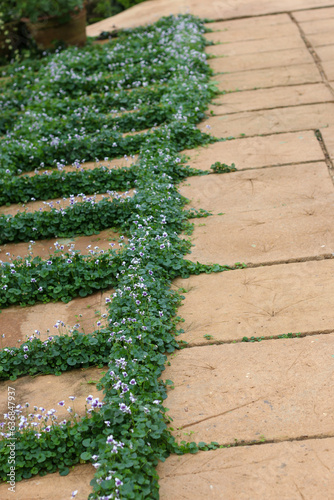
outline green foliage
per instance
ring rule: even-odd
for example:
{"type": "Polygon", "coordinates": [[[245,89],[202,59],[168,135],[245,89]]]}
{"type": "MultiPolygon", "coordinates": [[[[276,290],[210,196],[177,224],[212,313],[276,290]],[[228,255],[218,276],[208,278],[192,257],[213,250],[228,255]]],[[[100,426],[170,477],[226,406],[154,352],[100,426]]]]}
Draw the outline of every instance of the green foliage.
{"type": "Polygon", "coordinates": [[[210,168],[216,173],[227,173],[232,172],[237,170],[234,163],[230,166],[224,163],[218,162],[213,163],[210,168]]]}
{"type": "Polygon", "coordinates": [[[69,18],[66,16],[71,12],[77,9],[81,9],[84,4],[84,0],[17,0],[17,4],[20,11],[21,17],[29,18],[31,22],[36,22],[38,18],[47,16],[58,17],[64,18],[64,21],[69,18]]]}
{"type": "MultiPolygon", "coordinates": [[[[5,139],[1,142],[2,196],[9,196],[21,185],[22,195],[43,196],[47,189],[47,181],[13,178],[14,174],[40,167],[61,165],[83,159],[90,160],[139,152],[139,160],[129,175],[122,170],[115,182],[133,182],[136,188],[135,197],[124,200],[77,203],[61,211],[29,213],[0,218],[1,241],[20,241],[57,235],[92,234],[106,227],[119,225],[129,237],[129,242],[118,255],[107,252],[96,257],[84,257],[76,253],[63,257],[56,255],[46,261],[39,259],[16,260],[1,267],[7,287],[3,293],[5,306],[11,303],[11,297],[17,295],[17,303],[66,299],[80,293],[85,284],[91,290],[110,286],[116,277],[115,289],[105,322],[100,329],[84,334],[76,330],[41,341],[37,333],[17,348],[8,348],[0,350],[0,377],[4,380],[28,374],[53,373],[58,374],[74,368],[108,364],[108,368],[96,387],[105,393],[99,410],[63,423],[54,422],[37,433],[28,419],[17,425],[14,434],[17,445],[16,480],[59,470],[65,476],[71,466],[81,461],[92,461],[96,468],[91,499],[107,497],[136,499],[159,498],[159,489],[156,465],[171,453],[195,453],[199,450],[217,449],[218,443],[175,443],[168,426],[170,420],[163,405],[170,382],[162,379],[166,356],[186,343],[176,340],[182,332],[177,326],[180,320],[176,313],[183,297],[171,289],[171,280],[178,276],[186,277],[192,274],[228,271],[230,266],[205,265],[184,259],[192,244],[178,236],[187,226],[188,218],[210,215],[205,211],[183,211],[186,200],[180,196],[174,184],[184,177],[198,173],[185,165],[185,159],[178,156],[180,150],[211,142],[213,138],[195,128],[215,90],[207,83],[211,73],[203,52],[205,44],[203,23],[190,15],[165,18],[150,26],[122,32],[118,41],[96,48],[70,49],[31,65],[31,70],[14,65],[5,71],[5,75],[12,75],[12,83],[4,85],[6,97],[0,106],[16,111],[19,123],[12,127],[7,116],[5,139]],[[154,99],[157,109],[166,109],[166,123],[146,134],[125,138],[116,130],[105,129],[91,132],[87,123],[94,124],[94,113],[86,112],[85,132],[74,130],[66,136],[66,119],[61,124],[59,135],[55,136],[54,121],[63,100],[75,109],[75,100],[86,102],[105,98],[120,104],[128,89],[129,100],[139,98],[139,87],[146,88],[142,95],[154,99]],[[34,122],[36,126],[30,138],[27,132],[34,122]],[[46,282],[41,286],[36,277],[46,282]]],[[[0,444],[0,477],[6,481],[8,470],[8,443],[13,436],[5,426],[0,444]]],[[[87,181],[90,174],[71,176],[60,173],[64,178],[64,191],[87,181]]],[[[107,173],[102,169],[94,178],[98,186],[107,173]]],[[[141,117],[142,106],[139,102],[137,117],[141,117]]],[[[47,178],[59,179],[54,173],[47,178]]],[[[75,123],[74,118],[69,116],[69,123],[75,123]]],[[[233,268],[245,266],[238,263],[233,268]]]]}

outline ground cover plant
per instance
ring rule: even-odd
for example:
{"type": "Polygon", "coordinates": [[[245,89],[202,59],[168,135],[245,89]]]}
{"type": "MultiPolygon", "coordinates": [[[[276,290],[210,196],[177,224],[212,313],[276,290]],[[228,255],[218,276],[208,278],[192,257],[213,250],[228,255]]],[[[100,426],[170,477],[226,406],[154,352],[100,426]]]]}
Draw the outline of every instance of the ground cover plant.
{"type": "MultiPolygon", "coordinates": [[[[210,136],[199,131],[196,127],[215,91],[209,83],[210,70],[204,52],[205,43],[203,22],[191,15],[164,18],[150,26],[122,32],[120,39],[99,47],[84,49],[69,49],[34,65],[27,72],[17,64],[4,70],[6,75],[11,75],[11,83],[4,83],[5,92],[13,106],[19,98],[16,89],[28,89],[17,108],[20,124],[9,125],[1,144],[2,203],[16,202],[16,188],[21,187],[17,196],[46,197],[48,186],[40,187],[44,175],[29,179],[15,175],[37,168],[59,166],[76,161],[139,153],[139,159],[129,175],[122,170],[121,181],[135,186],[137,195],[124,201],[83,202],[58,212],[40,212],[0,218],[2,241],[31,239],[31,231],[40,238],[59,235],[64,229],[66,234],[101,230],[101,220],[107,220],[105,227],[119,225],[130,240],[118,253],[110,251],[85,257],[75,252],[50,256],[49,260],[25,258],[2,264],[1,270],[4,283],[0,295],[3,306],[31,301],[68,300],[76,295],[84,295],[98,288],[114,287],[114,294],[107,299],[108,313],[96,330],[85,334],[77,330],[41,341],[37,332],[19,347],[0,349],[0,376],[4,381],[28,374],[52,373],[59,374],[70,369],[95,365],[109,365],[97,387],[105,392],[103,403],[88,395],[91,410],[81,418],[57,421],[55,409],[50,410],[51,420],[44,420],[36,408],[24,417],[21,407],[15,408],[16,426],[12,427],[10,414],[2,425],[0,448],[0,478],[6,482],[8,471],[9,443],[16,438],[16,480],[39,474],[43,475],[58,470],[65,475],[76,463],[91,461],[96,469],[91,499],[159,498],[159,490],[156,464],[172,453],[182,453],[215,448],[217,444],[176,443],[168,427],[169,419],[163,404],[171,381],[161,381],[167,354],[182,346],[177,311],[183,296],[171,289],[171,279],[193,273],[223,271],[231,268],[215,265],[207,266],[185,260],[191,244],[178,235],[189,227],[189,217],[210,215],[202,211],[197,212],[183,210],[187,200],[179,195],[176,185],[185,175],[198,173],[189,169],[178,151],[213,141],[210,136]],[[166,119],[158,129],[134,137],[137,147],[126,137],[120,148],[121,134],[107,127],[102,131],[72,130],[55,132],[54,122],[62,98],[73,104],[66,113],[71,115],[75,100],[88,103],[84,115],[93,119],[96,95],[110,99],[127,91],[140,117],[141,104],[131,98],[132,93],[147,88],[154,89],[157,109],[164,108],[166,119]],[[48,133],[47,122],[52,124],[48,133]],[[93,107],[89,108],[90,95],[93,107]]],[[[79,186],[84,177],[80,171],[71,176],[62,172],[65,190],[75,177],[79,186]]],[[[98,183],[99,175],[114,176],[101,169],[95,174],[98,183]]],[[[57,171],[44,179],[59,179],[57,171]]]]}

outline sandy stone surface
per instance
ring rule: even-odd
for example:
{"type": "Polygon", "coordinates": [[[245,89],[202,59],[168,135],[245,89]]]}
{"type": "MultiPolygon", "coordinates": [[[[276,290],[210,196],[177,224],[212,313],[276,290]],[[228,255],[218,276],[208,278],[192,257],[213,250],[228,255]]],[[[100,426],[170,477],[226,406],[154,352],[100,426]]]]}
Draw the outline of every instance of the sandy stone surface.
{"type": "Polygon", "coordinates": [[[213,59],[209,59],[209,66],[215,71],[233,72],[238,71],[255,70],[300,64],[312,63],[313,59],[306,48],[301,48],[266,52],[262,52],[260,57],[256,54],[244,54],[232,56],[224,56],[213,59]]]}
{"type": "MultiPolygon", "coordinates": [[[[109,161],[86,162],[81,163],[79,169],[77,166],[69,165],[63,167],[63,172],[74,172],[82,169],[85,170],[91,170],[103,166],[107,167],[109,169],[113,169],[126,167],[130,167],[138,159],[138,155],[133,155],[120,158],[108,160],[109,161]]],[[[57,169],[51,167],[49,170],[41,169],[35,169],[34,171],[21,174],[21,176],[25,176],[25,175],[30,177],[36,175],[44,175],[45,172],[49,173],[57,169]]]]}
{"type": "Polygon", "coordinates": [[[40,411],[34,412],[34,407],[43,408],[47,411],[55,408],[58,421],[70,419],[70,413],[67,408],[71,408],[73,414],[84,415],[86,407],[91,408],[86,402],[86,397],[89,395],[103,399],[103,391],[96,390],[96,382],[100,380],[103,374],[108,368],[93,368],[74,370],[64,373],[58,376],[52,375],[40,375],[36,377],[27,376],[19,378],[15,381],[0,381],[0,417],[3,422],[3,414],[8,412],[7,390],[8,384],[15,389],[15,403],[22,406],[29,402],[30,407],[26,409],[26,413],[46,413],[40,411]],[[75,396],[75,401],[70,400],[68,396],[75,396]],[[62,401],[66,402],[64,406],[57,405],[62,401]]]}
{"type": "MultiPolygon", "coordinates": [[[[56,251],[56,247],[55,243],[59,242],[59,247],[64,246],[63,252],[65,253],[72,249],[80,251],[83,254],[88,254],[89,250],[98,249],[106,251],[111,248],[117,250],[121,247],[119,242],[120,234],[110,229],[108,229],[90,236],[81,236],[70,238],[55,238],[48,240],[38,240],[32,244],[29,242],[11,243],[0,245],[0,260],[4,261],[4,262],[17,257],[23,257],[30,255],[34,257],[39,256],[44,259],[48,257],[56,251]]],[[[127,241],[124,237],[123,243],[127,241]]]]}
{"type": "MultiPolygon", "coordinates": [[[[244,44],[247,51],[246,42],[252,40],[262,40],[262,44],[274,39],[279,44],[279,37],[292,37],[295,35],[300,36],[297,26],[291,23],[290,19],[284,16],[284,26],[278,25],[273,26],[267,24],[260,27],[255,23],[249,22],[246,29],[238,24],[237,26],[233,26],[232,22],[222,22],[208,23],[206,27],[215,31],[204,34],[205,38],[216,43],[217,42],[228,44],[232,42],[240,42],[244,44]]],[[[230,47],[226,44],[226,48],[230,47]]]]}
{"type": "Polygon", "coordinates": [[[328,32],[332,31],[333,27],[333,23],[332,12],[331,10],[331,15],[327,17],[322,19],[318,19],[307,21],[301,23],[301,27],[304,33],[307,35],[324,32],[328,32]]]}
{"type": "Polygon", "coordinates": [[[16,306],[10,307],[2,310],[0,316],[0,333],[5,335],[5,339],[1,339],[3,347],[8,346],[16,346],[25,341],[27,337],[34,335],[37,329],[40,333],[40,337],[43,341],[50,335],[57,335],[68,332],[75,325],[79,325],[78,330],[85,333],[91,333],[98,328],[97,322],[101,320],[101,315],[107,312],[105,298],[110,297],[113,292],[112,288],[110,290],[99,292],[83,298],[81,297],[76,298],[66,304],[63,302],[50,303],[24,307],[16,306]],[[64,327],[54,328],[58,321],[62,321],[66,326],[64,327]]]}
{"type": "Polygon", "coordinates": [[[193,220],[195,227],[191,240],[194,245],[191,255],[187,255],[188,260],[209,264],[215,263],[233,265],[237,262],[242,262],[248,264],[260,264],[264,265],[299,259],[304,260],[309,258],[332,257],[334,250],[334,240],[332,228],[334,223],[333,208],[333,201],[326,203],[321,203],[280,206],[271,209],[267,209],[265,213],[258,210],[234,213],[230,211],[222,215],[214,216],[204,219],[193,220]]]}
{"type": "Polygon", "coordinates": [[[217,56],[234,56],[242,54],[249,54],[299,48],[305,48],[305,45],[298,32],[292,36],[283,36],[275,38],[262,39],[253,41],[249,40],[227,43],[218,43],[223,41],[219,36],[220,32],[214,34],[216,34],[217,45],[207,46],[206,53],[217,56]]]}
{"type": "Polygon", "coordinates": [[[225,500],[257,500],[261,499],[280,500],[298,500],[302,499],[322,500],[327,499],[334,486],[334,478],[332,471],[334,467],[333,438],[327,438],[319,440],[298,441],[223,449],[207,452],[201,452],[195,455],[172,456],[158,466],[158,472],[160,476],[160,500],[186,500],[190,499],[201,500],[205,498],[225,500]]]}
{"type": "MultiPolygon", "coordinates": [[[[295,133],[285,133],[272,135],[238,139],[211,144],[205,147],[201,147],[191,150],[184,151],[184,153],[190,157],[189,164],[191,167],[203,170],[210,170],[211,165],[218,161],[230,165],[234,163],[237,169],[249,169],[266,167],[278,165],[285,165],[295,162],[302,162],[324,160],[324,156],[321,149],[320,145],[313,132],[306,131],[295,133]]],[[[327,132],[331,129],[323,129],[323,133],[327,132]]],[[[334,155],[334,140],[333,142],[333,157],[334,155]]],[[[327,136],[331,137],[330,132],[327,136]]]]}
{"type": "Polygon", "coordinates": [[[293,12],[293,15],[296,20],[300,23],[302,23],[308,21],[313,21],[321,19],[325,19],[334,18],[334,7],[327,7],[329,8],[324,8],[316,9],[301,11],[293,12]]]}
{"type": "MultiPolygon", "coordinates": [[[[218,89],[221,91],[254,90],[254,89],[275,87],[300,84],[321,82],[321,76],[315,64],[297,64],[293,66],[283,66],[276,68],[271,68],[253,71],[243,71],[230,73],[226,73],[222,75],[215,75],[213,80],[218,83],[218,89]]],[[[213,67],[215,72],[222,72],[224,69],[220,61],[213,59],[209,61],[212,68],[213,67]]]]}
{"type": "MultiPolygon", "coordinates": [[[[319,104],[304,105],[293,107],[280,108],[269,110],[254,111],[237,113],[230,115],[215,116],[201,122],[198,126],[201,130],[207,132],[208,128],[212,135],[220,138],[224,137],[239,136],[244,133],[247,136],[278,133],[283,132],[326,128],[334,125],[334,103],[321,103],[319,104]]],[[[219,112],[219,107],[217,106],[217,115],[219,112]]]]}
{"type": "Polygon", "coordinates": [[[293,106],[305,104],[310,104],[324,102],[331,102],[333,98],[331,91],[323,84],[312,84],[308,85],[291,86],[240,92],[235,92],[219,96],[216,98],[209,108],[215,114],[226,114],[254,110],[268,109],[287,106],[293,106]]]}
{"type": "Polygon", "coordinates": [[[92,492],[92,488],[89,483],[93,478],[95,470],[90,463],[73,467],[67,476],[60,476],[58,472],[41,477],[37,476],[27,480],[16,483],[16,488],[14,496],[12,492],[8,491],[7,485],[2,483],[0,486],[0,496],[2,500],[70,500],[72,497],[72,492],[77,491],[75,498],[77,500],[87,500],[88,495],[92,492]]]}
{"type": "MultiPolygon", "coordinates": [[[[88,26],[86,31],[88,36],[97,36],[103,31],[108,31],[114,28],[132,27],[157,21],[162,16],[167,16],[171,14],[187,13],[191,13],[200,17],[219,20],[224,19],[230,19],[247,16],[254,16],[319,7],[328,6],[328,0],[268,0],[264,2],[261,0],[241,0],[230,2],[219,0],[209,3],[198,0],[151,0],[133,7],[123,12],[112,17],[88,26]]],[[[276,23],[281,24],[283,20],[279,19],[276,23]]],[[[275,20],[273,20],[269,22],[275,25],[275,20]]],[[[274,18],[280,16],[265,16],[274,18]]]]}
{"type": "Polygon", "coordinates": [[[222,174],[215,174],[203,177],[191,177],[184,180],[179,189],[180,193],[191,201],[188,206],[197,209],[201,208],[211,211],[215,214],[222,212],[229,214],[252,211],[260,211],[262,215],[269,209],[284,206],[301,206],[305,209],[312,206],[314,201],[328,201],[334,202],[334,187],[325,162],[300,165],[294,165],[222,174]]]}
{"type": "Polygon", "coordinates": [[[64,209],[75,203],[79,203],[93,201],[96,203],[104,199],[111,201],[116,198],[120,197],[122,199],[133,196],[134,191],[133,189],[125,192],[110,192],[113,194],[99,194],[95,195],[93,193],[83,196],[77,195],[72,198],[70,197],[58,198],[46,201],[32,201],[25,204],[12,204],[8,207],[4,206],[0,206],[0,215],[15,215],[20,212],[49,211],[53,208],[58,209],[64,209]]]}
{"type": "Polygon", "coordinates": [[[213,440],[222,444],[234,444],[235,440],[249,442],[264,439],[282,440],[303,437],[333,436],[334,416],[334,401],[332,397],[332,379],[334,375],[334,334],[302,338],[269,340],[258,343],[245,343],[202,347],[181,350],[173,359],[172,365],[166,368],[162,378],[173,380],[175,388],[170,390],[165,405],[170,409],[169,414],[173,419],[172,426],[179,439],[209,442],[213,440]]]}
{"type": "Polygon", "coordinates": [[[192,276],[188,279],[178,279],[174,281],[174,287],[188,290],[178,314],[186,320],[179,326],[186,331],[179,337],[191,345],[206,345],[209,341],[203,335],[211,335],[216,342],[240,340],[244,337],[267,337],[290,333],[299,333],[332,331],[334,318],[334,260],[323,260],[244,269],[209,275],[192,276]]]}
{"type": "Polygon", "coordinates": [[[334,62],[332,61],[324,61],[322,65],[324,70],[327,77],[331,82],[333,90],[334,90],[334,62]]]}
{"type": "Polygon", "coordinates": [[[308,41],[310,42],[313,47],[320,47],[325,45],[329,45],[333,44],[333,36],[332,32],[326,32],[322,33],[319,33],[307,36],[308,41]]]}

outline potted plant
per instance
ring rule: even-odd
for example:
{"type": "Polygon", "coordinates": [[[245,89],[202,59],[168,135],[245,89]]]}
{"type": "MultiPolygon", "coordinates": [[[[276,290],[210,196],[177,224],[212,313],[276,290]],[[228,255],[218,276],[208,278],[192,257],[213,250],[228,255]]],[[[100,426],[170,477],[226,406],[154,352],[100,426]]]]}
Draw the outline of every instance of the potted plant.
{"type": "Polygon", "coordinates": [[[83,46],[86,41],[86,12],[84,0],[19,0],[18,2],[23,20],[26,24],[32,36],[40,48],[53,48],[55,41],[62,41],[69,45],[83,46]]]}
{"type": "Polygon", "coordinates": [[[10,0],[2,0],[0,7],[0,56],[6,56],[13,52],[16,48],[18,40],[17,32],[19,23],[20,15],[20,10],[17,2],[10,0]]]}

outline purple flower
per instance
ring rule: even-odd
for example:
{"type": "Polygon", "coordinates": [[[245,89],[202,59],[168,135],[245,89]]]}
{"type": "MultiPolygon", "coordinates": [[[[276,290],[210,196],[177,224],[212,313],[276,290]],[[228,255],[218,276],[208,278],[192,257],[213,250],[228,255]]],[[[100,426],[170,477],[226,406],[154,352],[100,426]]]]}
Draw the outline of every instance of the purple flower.
{"type": "Polygon", "coordinates": [[[33,277],[31,280],[32,283],[35,283],[36,281],[35,277],[34,279],[33,277]]]}
{"type": "Polygon", "coordinates": [[[136,383],[135,379],[131,379],[130,381],[130,385],[136,385],[136,383]]]}
{"type": "Polygon", "coordinates": [[[65,405],[65,401],[64,400],[59,402],[58,403],[59,406],[64,406],[65,405]]]}
{"type": "Polygon", "coordinates": [[[123,485],[123,483],[120,479],[116,478],[115,479],[115,485],[118,487],[122,485],[123,485]]]}
{"type": "Polygon", "coordinates": [[[52,261],[50,259],[48,262],[47,260],[47,265],[52,265],[52,261]]]}

